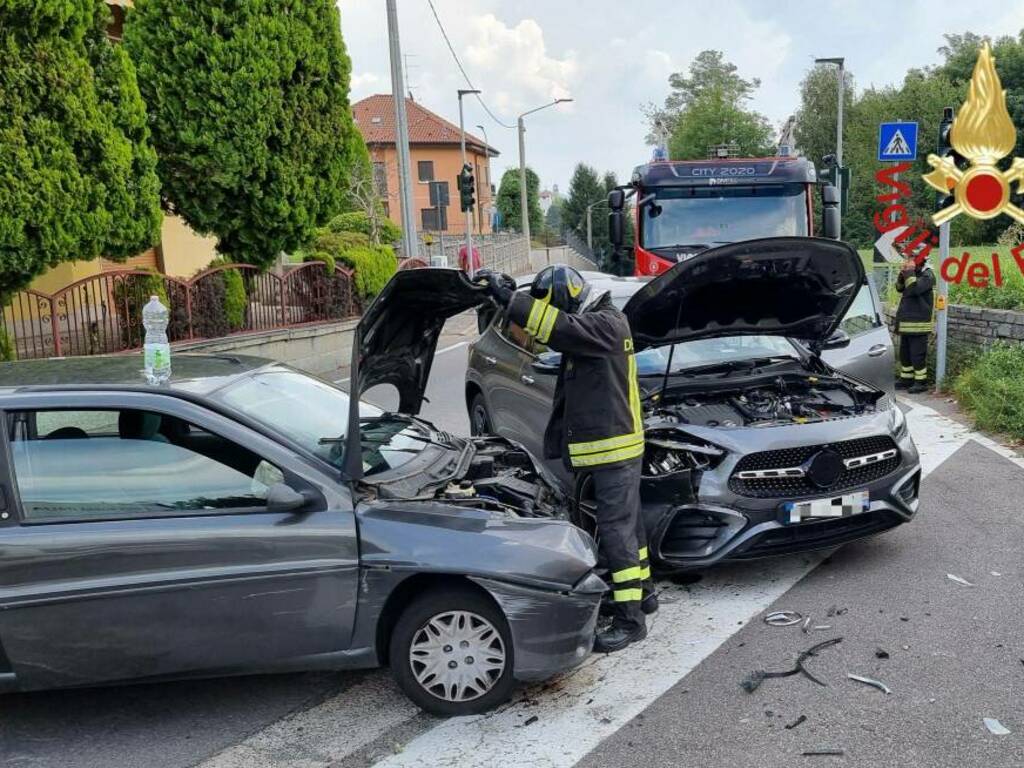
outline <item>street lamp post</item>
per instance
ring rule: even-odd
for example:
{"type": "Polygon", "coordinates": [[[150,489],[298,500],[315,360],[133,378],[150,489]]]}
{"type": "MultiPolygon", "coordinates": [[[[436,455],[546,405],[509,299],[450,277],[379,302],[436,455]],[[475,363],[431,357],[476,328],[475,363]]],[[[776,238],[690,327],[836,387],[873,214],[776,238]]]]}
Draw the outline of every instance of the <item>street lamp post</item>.
{"type": "MultiPolygon", "coordinates": [[[[480,124],[475,125],[482,133],[484,139],[485,149],[485,168],[489,168],[489,150],[490,148],[489,141],[485,127],[480,124]]],[[[485,210],[488,216],[488,225],[491,223],[491,216],[490,207],[493,203],[489,186],[488,187],[488,198],[489,202],[488,209],[485,210]]],[[[487,179],[488,186],[490,182],[490,175],[488,170],[487,179]]],[[[483,232],[483,224],[481,221],[481,227],[483,232]]]]}
{"type": "MultiPolygon", "coordinates": [[[[471,94],[479,94],[480,90],[470,89],[458,89],[460,140],[462,165],[464,170],[467,163],[464,122],[463,113],[463,96],[471,94]]],[[[466,253],[468,272],[472,277],[474,269],[472,234],[472,208],[468,206],[465,212],[466,228],[466,253]]]]}
{"type": "Polygon", "coordinates": [[[521,210],[521,229],[526,238],[528,250],[530,246],[530,234],[525,157],[525,127],[523,118],[530,114],[559,104],[573,101],[573,98],[557,98],[551,102],[525,112],[519,115],[517,120],[519,149],[519,163],[521,210]]]}

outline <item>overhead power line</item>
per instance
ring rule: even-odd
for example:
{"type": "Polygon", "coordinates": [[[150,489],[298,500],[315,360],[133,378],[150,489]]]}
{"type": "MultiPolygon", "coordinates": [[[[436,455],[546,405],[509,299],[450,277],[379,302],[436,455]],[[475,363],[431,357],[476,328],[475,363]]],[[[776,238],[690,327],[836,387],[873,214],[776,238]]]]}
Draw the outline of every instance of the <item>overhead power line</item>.
{"type": "MultiPolygon", "coordinates": [[[[444,40],[453,58],[470,89],[476,89],[460,60],[453,46],[441,21],[434,5],[433,0],[426,0],[429,6],[444,40]]],[[[499,125],[508,129],[514,129],[516,126],[504,122],[497,117],[490,109],[479,94],[475,94],[477,99],[484,110],[493,121],[499,125]]]]}

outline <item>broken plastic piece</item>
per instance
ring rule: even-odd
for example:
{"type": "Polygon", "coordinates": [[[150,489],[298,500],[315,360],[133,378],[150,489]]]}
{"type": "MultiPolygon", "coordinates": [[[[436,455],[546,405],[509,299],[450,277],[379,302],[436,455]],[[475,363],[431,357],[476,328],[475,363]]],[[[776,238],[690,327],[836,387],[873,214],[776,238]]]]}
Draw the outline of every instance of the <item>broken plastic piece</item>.
{"type": "Polygon", "coordinates": [[[791,730],[797,727],[806,721],[807,719],[806,715],[800,715],[795,721],[791,723],[784,726],[786,730],[791,730]]]}
{"type": "Polygon", "coordinates": [[[809,626],[811,621],[811,617],[807,616],[804,622],[802,627],[802,631],[806,634],[808,631],[809,626]]]}
{"type": "Polygon", "coordinates": [[[523,726],[528,726],[538,721],[539,719],[538,715],[533,715],[523,722],[523,726]]]}
{"type": "Polygon", "coordinates": [[[801,756],[842,756],[846,753],[841,749],[819,749],[817,750],[811,750],[803,752],[801,756]]]}
{"type": "Polygon", "coordinates": [[[864,677],[850,673],[847,674],[848,678],[879,689],[886,694],[891,694],[891,690],[884,683],[870,678],[864,677]]]}
{"type": "Polygon", "coordinates": [[[955,582],[965,586],[972,587],[974,586],[974,584],[956,575],[947,572],[947,578],[955,582]]]}
{"type": "Polygon", "coordinates": [[[1008,735],[1012,732],[1000,723],[1000,721],[994,718],[983,718],[983,722],[987,729],[994,735],[1008,735]]]}
{"type": "Polygon", "coordinates": [[[782,627],[795,625],[803,620],[803,616],[799,612],[786,610],[776,611],[767,614],[764,618],[764,622],[770,626],[782,627]]]}
{"type": "Polygon", "coordinates": [[[883,649],[879,648],[875,652],[875,657],[879,659],[890,659],[890,653],[883,649]]]}
{"type": "Polygon", "coordinates": [[[822,631],[832,629],[832,625],[816,625],[810,628],[814,631],[822,631]]]}
{"type": "Polygon", "coordinates": [[[781,672],[771,672],[763,670],[756,670],[750,673],[740,684],[741,688],[750,694],[757,689],[765,679],[789,677],[794,675],[801,674],[813,682],[824,687],[828,686],[812,674],[803,666],[803,662],[809,658],[817,655],[818,650],[838,644],[843,638],[834,638],[817,644],[799,654],[794,668],[781,672]]]}

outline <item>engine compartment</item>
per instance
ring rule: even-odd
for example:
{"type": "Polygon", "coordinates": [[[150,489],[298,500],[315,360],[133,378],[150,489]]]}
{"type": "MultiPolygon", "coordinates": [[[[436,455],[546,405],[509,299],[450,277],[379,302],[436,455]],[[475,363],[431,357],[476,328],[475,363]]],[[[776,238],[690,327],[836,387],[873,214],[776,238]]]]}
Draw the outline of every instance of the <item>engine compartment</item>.
{"type": "Polygon", "coordinates": [[[884,393],[837,376],[781,375],[773,378],[729,386],[725,381],[715,387],[692,392],[668,390],[659,400],[651,415],[674,418],[683,423],[709,427],[774,426],[786,424],[816,422],[859,415],[873,408],[884,393]]]}

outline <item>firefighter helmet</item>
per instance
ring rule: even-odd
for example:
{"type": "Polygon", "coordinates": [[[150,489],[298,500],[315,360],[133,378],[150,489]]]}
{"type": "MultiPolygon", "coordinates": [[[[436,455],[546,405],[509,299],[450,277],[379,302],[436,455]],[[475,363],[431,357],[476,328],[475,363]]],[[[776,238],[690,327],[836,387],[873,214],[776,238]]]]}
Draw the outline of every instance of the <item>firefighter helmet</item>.
{"type": "Polygon", "coordinates": [[[591,293],[591,287],[576,269],[562,264],[556,264],[543,268],[536,276],[531,287],[530,294],[534,299],[550,304],[560,310],[571,314],[580,312],[587,303],[591,293]]]}

